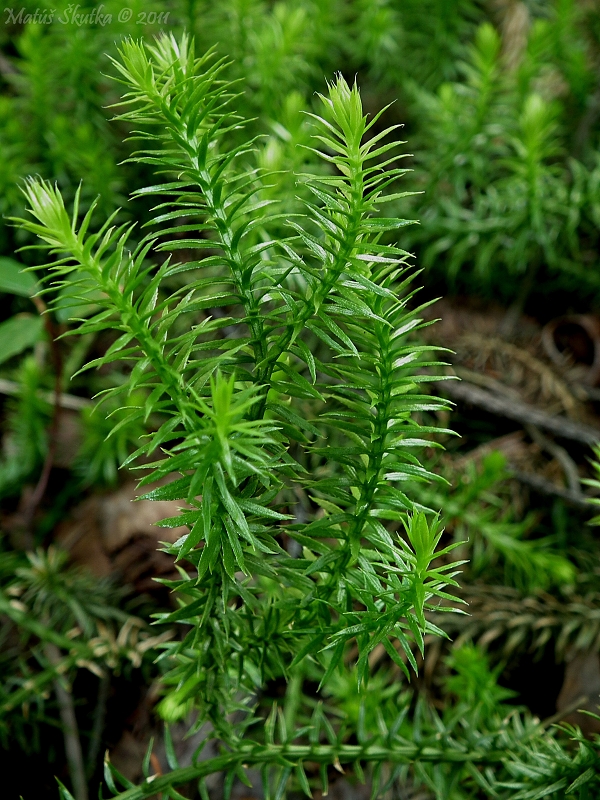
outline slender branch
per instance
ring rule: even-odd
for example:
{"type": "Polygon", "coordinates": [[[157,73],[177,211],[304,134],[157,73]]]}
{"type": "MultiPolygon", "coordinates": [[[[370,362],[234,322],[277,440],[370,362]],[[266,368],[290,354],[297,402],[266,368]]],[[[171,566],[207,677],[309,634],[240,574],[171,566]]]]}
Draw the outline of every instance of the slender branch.
{"type": "Polygon", "coordinates": [[[93,649],[80,637],[72,639],[49,626],[42,623],[31,614],[29,610],[22,610],[18,608],[0,590],[0,613],[8,616],[15,625],[44,641],[48,641],[79,658],[90,659],[93,655],[93,649]]]}
{"type": "Polygon", "coordinates": [[[79,264],[94,277],[100,287],[106,294],[123,322],[127,320],[127,327],[135,337],[140,348],[149,361],[181,415],[183,423],[188,431],[198,430],[197,416],[191,404],[183,384],[183,377],[164,357],[159,346],[148,330],[144,327],[132,302],[122,294],[122,290],[116,281],[105,275],[101,265],[96,257],[90,254],[87,248],[73,235],[72,241],[65,243],[65,247],[79,264]]]}
{"type": "Polygon", "coordinates": [[[56,676],[57,671],[62,674],[76,666],[79,656],[75,655],[62,658],[59,664],[29,677],[24,685],[20,688],[12,691],[6,700],[0,704],[0,719],[7,715],[12,711],[28,702],[33,695],[40,696],[44,693],[48,685],[52,683],[56,676]]]}
{"type": "Polygon", "coordinates": [[[600,441],[600,430],[559,416],[552,416],[541,410],[524,402],[494,394],[463,380],[464,381],[446,381],[440,382],[444,392],[454,399],[479,407],[488,412],[511,419],[520,423],[533,425],[551,432],[560,437],[590,445],[594,445],[600,441]]]}
{"type": "Polygon", "coordinates": [[[526,428],[527,432],[535,443],[558,461],[563,470],[566,480],[569,492],[573,496],[583,499],[580,478],[578,473],[577,466],[566,450],[555,442],[549,439],[534,425],[528,425],[526,428]]]}
{"type": "Polygon", "coordinates": [[[445,750],[438,747],[422,746],[415,744],[395,745],[388,747],[377,745],[268,745],[240,742],[237,752],[224,754],[191,766],[174,770],[163,776],[153,776],[139,786],[127,790],[115,796],[114,800],[144,800],[170,788],[203,778],[211,774],[234,769],[242,765],[253,766],[283,762],[296,765],[302,762],[315,762],[321,764],[345,764],[358,762],[375,763],[386,762],[396,764],[413,763],[417,761],[432,763],[481,764],[491,765],[503,763],[507,757],[506,751],[486,751],[445,750]]]}
{"type": "Polygon", "coordinates": [[[218,244],[222,248],[231,267],[231,272],[236,288],[240,295],[246,312],[246,320],[252,336],[251,344],[257,365],[263,360],[266,354],[266,338],[264,332],[264,322],[258,311],[258,305],[251,288],[246,286],[244,258],[234,232],[230,226],[225,202],[227,197],[223,195],[221,182],[212,175],[208,166],[200,169],[198,165],[198,153],[200,146],[196,133],[190,134],[188,126],[180,115],[169,106],[159,92],[152,92],[149,96],[163,120],[174,120],[166,126],[171,129],[173,141],[186,156],[189,173],[202,193],[208,212],[215,222],[215,227],[218,237],[218,244]]]}
{"type": "Polygon", "coordinates": [[[63,371],[63,361],[61,349],[58,339],[58,332],[51,316],[48,312],[46,305],[38,296],[31,299],[41,316],[49,338],[51,354],[55,376],[55,380],[53,412],[48,434],[48,449],[38,482],[28,502],[23,515],[23,522],[26,535],[31,538],[35,513],[44,496],[55,459],[61,411],[61,405],[60,401],[63,371]]]}
{"type": "Polygon", "coordinates": [[[102,735],[104,731],[106,711],[111,682],[109,672],[105,671],[99,681],[99,686],[93,726],[87,756],[87,773],[88,777],[92,777],[95,771],[102,741],[102,735]]]}
{"type": "MultiPolygon", "coordinates": [[[[83,757],[72,696],[63,685],[61,679],[58,675],[54,681],[54,686],[60,713],[63,731],[65,750],[75,800],[88,800],[87,784],[83,757]]],[[[44,647],[44,652],[51,665],[56,668],[61,662],[60,652],[54,644],[47,642],[44,647]]]]}
{"type": "MultiPolygon", "coordinates": [[[[265,385],[269,384],[277,362],[304,329],[311,317],[318,311],[346,268],[359,240],[361,223],[365,215],[364,208],[364,159],[361,155],[360,141],[349,147],[348,163],[350,171],[348,179],[347,222],[343,232],[343,237],[332,263],[312,296],[304,301],[304,306],[296,319],[289,323],[285,331],[279,336],[266,355],[264,362],[259,365],[259,383],[265,385]]],[[[256,413],[262,416],[266,405],[266,394],[261,403],[257,405],[256,413]]]]}
{"type": "Polygon", "coordinates": [[[388,378],[391,367],[391,360],[389,352],[390,339],[389,328],[381,325],[376,325],[376,333],[379,347],[378,360],[380,364],[378,394],[377,401],[375,405],[376,411],[373,422],[373,434],[364,481],[360,489],[360,495],[356,505],[356,513],[348,535],[347,546],[351,547],[359,542],[367,519],[371,511],[375,495],[380,479],[383,461],[386,451],[386,442],[388,434],[389,407],[391,400],[391,388],[388,378]]]}
{"type": "Polygon", "coordinates": [[[573,506],[590,511],[593,509],[593,505],[587,497],[581,493],[575,493],[567,489],[559,487],[556,484],[537,474],[514,469],[509,464],[508,467],[511,474],[515,479],[542,494],[561,498],[566,502],[573,506]]]}
{"type": "Polygon", "coordinates": [[[43,498],[45,493],[54,463],[56,453],[57,441],[61,410],[60,399],[60,389],[62,377],[62,373],[57,373],[55,380],[55,389],[54,393],[55,401],[53,409],[53,414],[48,435],[48,449],[41,473],[37,484],[27,504],[24,514],[24,526],[25,530],[28,534],[32,533],[33,522],[35,513],[43,498]]]}
{"type": "MultiPolygon", "coordinates": [[[[85,408],[90,408],[94,406],[94,401],[85,398],[63,393],[57,396],[54,391],[39,391],[36,395],[38,398],[52,405],[59,404],[62,408],[70,410],[79,411],[85,408]]],[[[0,378],[0,394],[15,396],[19,395],[21,391],[21,387],[18,382],[2,378],[0,378]]]]}

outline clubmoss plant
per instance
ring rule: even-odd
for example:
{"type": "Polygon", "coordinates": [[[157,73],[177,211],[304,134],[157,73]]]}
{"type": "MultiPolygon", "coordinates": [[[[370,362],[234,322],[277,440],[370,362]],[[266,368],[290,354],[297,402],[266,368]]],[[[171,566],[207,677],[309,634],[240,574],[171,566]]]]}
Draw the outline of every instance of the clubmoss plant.
{"type": "Polygon", "coordinates": [[[314,152],[330,170],[297,177],[310,197],[299,215],[268,198],[269,177],[253,166],[253,141],[239,143],[244,122],[235,112],[237,86],[225,80],[226,64],[209,53],[197,58],[189,38],[161,37],[152,45],[125,40],[117,66],[126,89],[121,120],[134,128],[142,144],[134,159],[155,168],[161,182],[133,192],[158,198],[151,232],[140,239],[131,225],[114,225],[112,216],[98,232],[90,231],[94,206],[79,222],[77,201],[70,215],[57,188],[32,178],[25,189],[32,219],[19,221],[54,257],[45,269],[48,298],[65,289],[91,309],[76,328],[79,333],[113,332],[112,345],[88,368],[122,360],[132,364],[127,381],[104,394],[123,408],[116,426],[158,420],[131,460],[144,456],[146,498],[182,500],[182,513],[161,523],[164,527],[187,525],[190,531],[168,550],[177,557],[181,578],[169,584],[179,599],[178,610],[160,615],[160,622],[181,624],[181,635],[162,650],[165,693],[158,709],[168,724],[194,713],[195,727],[206,723],[223,748],[219,757],[180,768],[166,738],[171,773],[151,780],[147,755],[145,783],[134,788],[107,763],[106,784],[120,798],[181,797],[174,787],[206,775],[225,770],[227,786],[251,764],[263,768],[263,785],[280,799],[291,777],[309,794],[304,761],[319,762],[324,782],[327,764],[407,761],[394,733],[348,745],[350,732],[331,723],[318,705],[309,728],[296,726],[293,712],[283,715],[275,737],[276,710],[262,726],[260,694],[270,680],[284,678],[298,692],[308,665],[324,686],[336,671],[355,668],[358,692],[367,692],[370,656],[378,646],[407,674],[426,633],[441,633],[427,622],[425,612],[444,598],[458,566],[445,557],[454,545],[439,549],[441,526],[417,509],[399,486],[403,480],[432,478],[415,454],[437,430],[422,421],[446,403],[420,391],[428,351],[410,338],[421,324],[407,253],[393,241],[409,221],[381,216],[379,209],[402,195],[385,191],[402,176],[395,128],[380,128],[381,112],[369,121],[363,110],[359,90],[338,75],[322,98],[323,116],[314,115],[314,152]],[[270,235],[286,223],[286,237],[270,235]]]}

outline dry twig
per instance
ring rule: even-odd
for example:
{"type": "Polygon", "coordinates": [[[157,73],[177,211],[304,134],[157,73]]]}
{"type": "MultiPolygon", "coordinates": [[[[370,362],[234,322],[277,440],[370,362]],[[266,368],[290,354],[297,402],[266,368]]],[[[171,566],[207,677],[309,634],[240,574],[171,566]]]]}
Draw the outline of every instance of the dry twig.
{"type": "Polygon", "coordinates": [[[592,446],[600,441],[600,429],[578,423],[560,416],[552,416],[541,410],[519,400],[496,394],[464,381],[444,381],[440,383],[445,393],[453,399],[474,405],[490,413],[510,419],[525,425],[533,425],[548,431],[562,438],[580,442],[592,446]]]}

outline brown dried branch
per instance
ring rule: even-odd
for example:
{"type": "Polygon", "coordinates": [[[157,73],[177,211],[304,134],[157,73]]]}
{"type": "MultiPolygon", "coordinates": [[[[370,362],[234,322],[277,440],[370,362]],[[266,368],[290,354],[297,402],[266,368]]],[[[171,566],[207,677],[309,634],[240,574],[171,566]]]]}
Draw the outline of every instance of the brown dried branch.
{"type": "Polygon", "coordinates": [[[542,410],[514,398],[509,398],[498,393],[494,394],[490,391],[463,380],[463,381],[446,381],[440,382],[443,392],[451,398],[480,408],[490,413],[510,419],[525,425],[533,425],[548,431],[560,437],[592,446],[600,441],[600,429],[578,423],[561,416],[552,416],[542,410]]]}

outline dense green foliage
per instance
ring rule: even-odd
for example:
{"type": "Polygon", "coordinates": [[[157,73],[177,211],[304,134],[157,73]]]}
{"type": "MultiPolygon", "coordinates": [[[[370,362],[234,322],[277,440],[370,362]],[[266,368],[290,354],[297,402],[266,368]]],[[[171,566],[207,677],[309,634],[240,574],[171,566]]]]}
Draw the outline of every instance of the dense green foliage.
{"type": "MultiPolygon", "coordinates": [[[[248,86],[238,111],[256,119],[253,129],[268,136],[259,146],[259,162],[272,168],[299,169],[310,156],[295,146],[306,142],[309,129],[297,112],[312,107],[311,92],[321,89],[323,78],[342,66],[347,77],[359,72],[363,90],[391,92],[399,101],[390,113],[408,126],[417,169],[412,188],[425,191],[415,201],[415,212],[422,224],[407,239],[422,252],[424,265],[447,277],[448,283],[500,293],[509,300],[519,294],[527,264],[571,288],[575,273],[583,291],[598,293],[598,282],[590,265],[598,235],[597,99],[594,93],[599,21],[593,5],[573,2],[498,3],[495,12],[476,2],[414,2],[307,0],[298,4],[227,1],[216,4],[199,2],[178,6],[130,6],[131,19],[124,23],[119,4],[103,3],[101,25],[93,15],[73,22],[73,6],[57,4],[52,25],[28,24],[21,30],[7,18],[3,37],[13,36],[19,59],[2,67],[8,90],[2,99],[2,210],[9,213],[21,207],[17,178],[35,172],[57,180],[70,199],[84,173],[82,201],[86,207],[98,193],[103,212],[125,203],[125,187],[140,183],[139,164],[117,170],[117,163],[132,151],[121,142],[119,127],[108,123],[104,107],[116,98],[115,87],[104,75],[110,72],[108,58],[122,34],[153,36],[166,23],[170,31],[185,26],[196,31],[199,50],[214,46],[233,61],[229,77],[243,76],[248,86]],[[502,283],[494,264],[504,265],[502,283]]],[[[4,238],[8,248],[14,235],[5,229],[4,238]]],[[[282,176],[282,188],[291,188],[282,176]]]]}
{"type": "Polygon", "coordinates": [[[177,178],[138,192],[166,198],[153,222],[161,227],[127,250],[131,226],[111,226],[111,219],[96,233],[89,232],[94,205],[78,223],[78,193],[71,219],[58,192],[45,182],[30,181],[26,194],[34,221],[21,221],[59,258],[49,266],[56,288],[69,285],[95,311],[77,330],[84,335],[107,329],[121,332],[104,356],[87,366],[102,366],[118,359],[134,362],[127,383],[108,392],[108,397],[139,391],[142,404],[131,407],[125,424],[157,414],[164,420],[132,457],[164,455],[142,480],[142,485],[181,475],[144,495],[153,500],[185,499],[189,510],[160,524],[191,528],[172,550],[196,567],[196,573],[170,585],[186,599],[178,611],[161,616],[162,622],[183,622],[189,630],[167,648],[165,684],[173,687],[159,706],[167,722],[198,709],[197,725],[209,721],[218,737],[232,748],[253,719],[253,695],[269,680],[291,674],[309,655],[323,671],[322,684],[340,666],[349,642],[357,641],[357,690],[368,681],[368,658],[378,644],[409,674],[393,642],[416,668],[410,640],[423,650],[423,637],[430,628],[423,615],[452,579],[455,562],[433,568],[430,563],[453,548],[436,551],[441,534],[394,484],[411,476],[429,477],[410,450],[426,443],[431,427],[418,424],[412,415],[444,407],[442,402],[414,391],[427,376],[416,376],[415,367],[426,348],[410,345],[405,337],[419,326],[418,308],[407,311],[406,251],[379,242],[383,234],[404,227],[407,221],[377,216],[377,207],[395,198],[383,190],[402,173],[397,169],[383,170],[373,159],[391,160],[396,145],[388,128],[366,139],[377,118],[367,124],[358,92],[339,77],[323,99],[326,117],[315,117],[319,155],[338,166],[339,175],[303,177],[314,197],[291,224],[293,236],[274,240],[269,231],[274,202],[260,198],[264,177],[246,165],[251,143],[229,144],[227,133],[240,130],[240,117],[231,110],[233,85],[222,79],[223,64],[208,56],[196,58],[188,40],[163,37],[153,46],[124,42],[119,68],[127,89],[125,119],[160,133],[138,134],[145,147],[133,156],[177,178]],[[298,489],[326,512],[303,523],[294,523],[285,498],[298,489]],[[181,264],[168,258],[156,269],[150,254],[183,249],[209,253],[181,264]],[[292,558],[277,539],[284,534],[302,548],[303,558],[292,558]],[[406,524],[407,538],[389,536],[384,519],[406,524]],[[326,457],[325,468],[311,474],[305,466],[309,456],[326,457]],[[169,281],[185,272],[195,272],[184,286],[168,292],[169,281]],[[226,307],[230,313],[198,320],[199,311],[226,307]],[[230,715],[251,706],[237,725],[230,715]],[[315,339],[326,346],[315,358],[315,339]]]}
{"type": "Polygon", "coordinates": [[[550,515],[515,507],[504,457],[496,451],[459,468],[438,455],[441,441],[452,449],[450,402],[436,396],[442,365],[424,330],[434,293],[452,291],[499,299],[516,315],[546,295],[594,309],[600,295],[597,262],[599,207],[597,63],[600,56],[600,14],[586,2],[446,2],[442,0],[304,0],[298,3],[227,0],[128,6],[104,3],[103,17],[72,18],[73,6],[59,4],[49,25],[8,16],[0,33],[0,204],[1,367],[6,393],[0,493],[10,511],[0,564],[0,603],[6,647],[0,660],[2,745],[41,756],[47,727],[61,727],[65,754],[53,752],[63,800],[84,800],[100,782],[103,692],[114,677],[161,686],[155,709],[169,773],[158,775],[152,741],[134,782],[105,760],[102,789],[121,799],[205,797],[216,790],[210,776],[222,772],[224,796],[258,770],[265,798],[326,789],[333,769],[372,784],[374,796],[421,787],[437,798],[593,798],[600,787],[599,739],[587,739],[576,729],[542,723],[503,686],[500,655],[466,643],[443,656],[433,685],[420,686],[424,652],[445,637],[440,611],[460,611],[460,584],[502,584],[526,595],[595,598],[598,568],[591,537],[564,533],[581,520],[556,502],[550,515]],[[120,468],[139,471],[147,500],[179,502],[180,512],[159,524],[190,531],[165,548],[179,572],[163,580],[171,605],[125,594],[68,564],[66,553],[49,545],[55,524],[83,490],[116,484],[120,468]],[[55,458],[63,392],[82,428],[58,495],[39,508],[55,458]],[[74,705],[85,672],[97,676],[99,709],[92,723],[74,705]],[[182,724],[196,740],[195,756],[180,764],[176,736],[182,724]]]}

